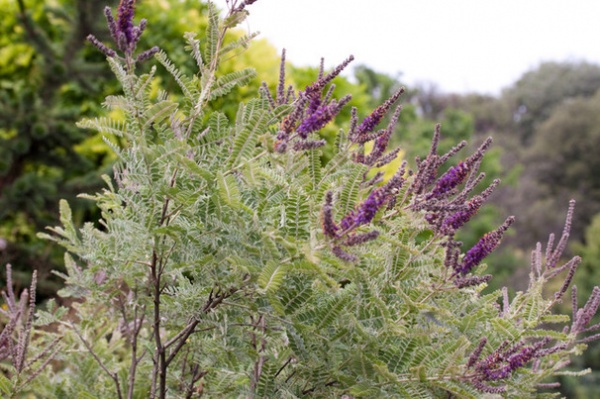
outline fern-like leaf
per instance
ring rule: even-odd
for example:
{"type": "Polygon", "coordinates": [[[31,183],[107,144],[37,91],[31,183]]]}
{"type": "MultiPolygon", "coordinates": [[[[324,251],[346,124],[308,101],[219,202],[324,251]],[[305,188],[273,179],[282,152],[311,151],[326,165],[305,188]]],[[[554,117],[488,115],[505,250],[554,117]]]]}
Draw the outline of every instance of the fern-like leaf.
{"type": "Polygon", "coordinates": [[[101,133],[114,135],[120,137],[125,136],[127,133],[126,126],[125,122],[118,121],[114,119],[106,117],[99,117],[101,118],[85,119],[77,122],[77,126],[81,128],[90,129],[96,130],[101,133]]]}
{"type": "Polygon", "coordinates": [[[296,190],[292,190],[289,194],[285,202],[285,225],[286,231],[296,239],[306,238],[308,235],[307,227],[309,223],[309,202],[306,197],[296,190]]]}
{"type": "Polygon", "coordinates": [[[335,321],[345,308],[348,303],[345,295],[339,295],[338,297],[332,300],[326,305],[318,309],[317,313],[315,318],[318,322],[315,327],[317,331],[319,331],[326,328],[335,321]]]}
{"type": "Polygon", "coordinates": [[[194,59],[200,72],[204,69],[204,64],[200,48],[200,41],[196,38],[196,34],[192,32],[185,32],[184,36],[191,50],[194,59]]]}
{"type": "Polygon", "coordinates": [[[173,102],[167,101],[162,101],[155,104],[145,111],[144,116],[145,120],[144,124],[144,128],[146,128],[152,124],[159,122],[172,115],[177,110],[178,104],[173,102]]]}
{"type": "Polygon", "coordinates": [[[321,155],[321,151],[317,150],[310,150],[307,155],[309,160],[309,170],[311,178],[311,185],[312,191],[316,191],[319,184],[321,180],[321,168],[322,168],[320,159],[321,155]]]}
{"type": "Polygon", "coordinates": [[[281,285],[286,274],[287,270],[287,266],[284,264],[280,264],[273,261],[269,261],[263,269],[261,273],[258,278],[258,282],[259,286],[264,292],[268,293],[272,293],[277,291],[281,285]]]}
{"type": "Polygon", "coordinates": [[[245,69],[233,72],[219,78],[215,83],[212,88],[210,93],[209,100],[213,100],[224,95],[228,94],[231,90],[237,86],[243,86],[249,83],[256,75],[256,71],[252,68],[245,68],[245,69]]]}
{"type": "Polygon", "coordinates": [[[217,183],[219,191],[220,198],[226,203],[233,207],[239,207],[241,204],[241,196],[239,188],[235,178],[233,175],[224,175],[220,170],[217,174],[217,183]]]}
{"type": "Polygon", "coordinates": [[[222,56],[241,47],[244,49],[248,49],[249,43],[260,34],[257,32],[250,33],[252,34],[242,36],[242,37],[234,41],[229,43],[221,48],[219,52],[219,56],[223,57],[222,56]]]}
{"type": "Polygon", "coordinates": [[[188,76],[181,72],[178,68],[174,66],[172,62],[163,51],[159,51],[155,56],[159,63],[162,64],[169,73],[171,75],[182,91],[186,98],[192,99],[193,97],[191,89],[192,86],[191,81],[188,76]]]}
{"type": "Polygon", "coordinates": [[[219,42],[219,15],[215,5],[211,1],[208,4],[208,24],[206,32],[206,38],[207,42],[205,50],[205,60],[208,65],[215,64],[216,62],[217,53],[219,42]]]}
{"type": "Polygon", "coordinates": [[[257,137],[260,133],[266,131],[269,121],[268,102],[261,100],[252,100],[244,107],[243,114],[243,120],[241,130],[238,121],[236,128],[238,131],[234,140],[233,148],[229,160],[228,164],[233,167],[238,166],[243,160],[251,157],[256,147],[257,137]]]}
{"type": "Polygon", "coordinates": [[[357,164],[353,164],[348,172],[348,178],[340,195],[339,204],[340,205],[335,207],[340,210],[340,214],[346,214],[353,209],[357,201],[361,183],[363,180],[363,176],[367,169],[363,165],[357,164]]]}

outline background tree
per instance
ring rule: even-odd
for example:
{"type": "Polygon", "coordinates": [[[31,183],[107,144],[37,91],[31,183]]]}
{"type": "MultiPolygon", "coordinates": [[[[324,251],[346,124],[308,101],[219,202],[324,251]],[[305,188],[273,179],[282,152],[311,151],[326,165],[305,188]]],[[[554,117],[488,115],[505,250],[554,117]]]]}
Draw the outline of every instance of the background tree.
{"type": "MultiPolygon", "coordinates": [[[[102,58],[85,44],[85,38],[90,32],[106,38],[106,29],[100,18],[105,1],[63,1],[50,4],[43,1],[13,1],[1,0],[0,5],[0,18],[1,24],[0,45],[2,52],[0,59],[0,177],[0,234],[7,242],[7,246],[1,253],[1,262],[11,262],[14,266],[15,280],[27,279],[32,267],[39,270],[40,294],[44,295],[56,289],[48,275],[59,263],[53,257],[54,252],[48,245],[35,238],[35,232],[56,218],[56,200],[62,197],[74,198],[81,190],[92,190],[98,183],[97,170],[109,165],[106,152],[88,148],[83,151],[80,146],[89,136],[73,124],[82,116],[100,112],[98,100],[117,88],[102,58]]],[[[90,208],[74,200],[75,214],[81,219],[90,208]]]]}
{"type": "Polygon", "coordinates": [[[568,198],[577,198],[580,211],[574,222],[572,238],[582,241],[585,229],[590,221],[590,216],[600,212],[600,161],[594,149],[600,148],[600,92],[593,97],[585,98],[573,98],[555,107],[550,116],[536,130],[531,145],[527,150],[524,159],[525,169],[523,175],[522,188],[518,193],[526,198],[513,200],[531,204],[524,210],[521,223],[528,228],[519,229],[528,237],[523,237],[528,241],[540,234],[541,223],[556,229],[560,224],[554,212],[560,202],[564,203],[568,198]]]}
{"type": "Polygon", "coordinates": [[[512,112],[515,124],[514,134],[516,134],[521,144],[528,145],[535,135],[536,130],[552,113],[555,107],[570,98],[593,96],[600,87],[600,66],[584,62],[576,63],[566,62],[562,63],[554,62],[543,63],[535,69],[526,73],[516,82],[501,94],[504,100],[508,102],[512,112]]]}

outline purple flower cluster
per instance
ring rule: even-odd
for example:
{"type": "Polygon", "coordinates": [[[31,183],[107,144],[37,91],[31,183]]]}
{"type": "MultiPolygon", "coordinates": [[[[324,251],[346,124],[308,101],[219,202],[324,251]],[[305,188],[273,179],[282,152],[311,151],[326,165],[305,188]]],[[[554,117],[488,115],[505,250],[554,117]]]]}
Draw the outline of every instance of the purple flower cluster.
{"type": "MultiPolygon", "coordinates": [[[[274,147],[277,152],[284,153],[290,146],[290,142],[295,143],[290,147],[296,150],[304,150],[317,148],[322,141],[313,141],[309,144],[305,144],[310,134],[319,131],[335,118],[341,110],[352,98],[349,94],[338,101],[329,99],[335,84],[331,86],[324,98],[322,91],[353,59],[352,55],[328,74],[324,75],[322,67],[317,81],[307,86],[304,91],[298,92],[298,99],[294,101],[294,108],[290,114],[282,120],[274,147]]],[[[294,97],[284,93],[285,70],[284,66],[285,54],[283,51],[279,82],[277,90],[277,100],[275,101],[268,90],[263,91],[266,95],[272,107],[287,103],[294,97]]]]}
{"type": "Polygon", "coordinates": [[[387,100],[379,106],[368,115],[350,136],[355,140],[359,141],[365,135],[373,131],[387,113],[391,107],[405,91],[404,86],[397,91],[387,100]]]}
{"type": "Polygon", "coordinates": [[[375,127],[380,123],[391,107],[404,92],[403,86],[397,91],[387,100],[383,104],[378,107],[358,125],[358,121],[356,109],[353,109],[351,124],[349,131],[349,138],[351,142],[359,146],[358,150],[352,155],[353,162],[365,164],[370,166],[381,167],[389,163],[395,159],[401,149],[397,148],[385,154],[391,137],[398,120],[402,106],[397,107],[386,129],[384,129],[374,132],[375,127]],[[369,154],[365,157],[364,150],[364,144],[373,140],[373,147],[369,154]]]}
{"type": "MultiPolygon", "coordinates": [[[[119,50],[123,52],[127,59],[131,59],[142,34],[146,26],[147,21],[143,18],[138,26],[134,25],[133,20],[135,13],[135,0],[121,0],[117,10],[117,20],[115,21],[111,8],[107,6],[104,11],[110,33],[119,50]]],[[[108,57],[116,57],[116,52],[105,45],[94,36],[90,34],[87,39],[108,57]]],[[[141,53],[136,57],[135,61],[140,62],[146,60],[159,51],[158,47],[155,46],[141,53]]]]}
{"type": "Polygon", "coordinates": [[[458,186],[463,183],[471,170],[470,165],[466,162],[461,161],[456,165],[450,168],[436,183],[435,187],[428,196],[430,198],[438,198],[442,197],[447,194],[458,186]]]}
{"type": "Polygon", "coordinates": [[[333,195],[331,191],[327,191],[325,199],[325,204],[322,209],[322,222],[323,230],[324,234],[330,238],[334,238],[337,237],[337,232],[339,228],[333,219],[332,208],[333,195]]]}
{"type": "MultiPolygon", "coordinates": [[[[516,370],[522,367],[532,360],[549,353],[547,350],[543,350],[543,347],[549,343],[550,338],[545,338],[527,347],[524,342],[520,342],[508,348],[507,347],[508,343],[506,342],[501,345],[492,353],[486,358],[476,363],[472,362],[473,356],[470,359],[469,363],[474,365],[474,369],[478,372],[478,381],[496,381],[506,379],[516,370]]],[[[481,344],[473,354],[478,358],[481,352],[481,344]]]]}
{"type": "Polygon", "coordinates": [[[478,211],[482,205],[484,201],[483,196],[476,196],[466,203],[466,208],[458,211],[445,218],[442,223],[440,229],[441,233],[449,233],[453,232],[457,230],[469,221],[478,211]]]}
{"type": "Polygon", "coordinates": [[[504,233],[514,221],[514,217],[510,217],[496,230],[486,234],[465,254],[460,264],[456,265],[455,272],[464,275],[470,272],[473,268],[481,263],[481,261],[495,249],[499,243],[504,233]]]}
{"type": "Polygon", "coordinates": [[[487,234],[461,258],[461,243],[455,240],[455,233],[475,215],[500,182],[496,179],[480,194],[469,199],[472,192],[485,176],[483,173],[477,174],[481,161],[491,142],[490,138],[486,139],[472,155],[450,168],[440,177],[436,180],[437,171],[447,160],[466,146],[466,142],[462,142],[443,155],[437,155],[437,149],[440,139],[441,130],[439,123],[435,129],[430,151],[424,160],[417,159],[418,170],[407,190],[406,196],[412,195],[413,199],[409,207],[414,211],[425,211],[424,219],[431,225],[434,232],[447,238],[444,244],[446,252],[444,264],[455,271],[452,276],[457,287],[464,287],[483,283],[489,280],[489,276],[477,276],[467,277],[466,275],[497,247],[504,232],[515,219],[510,217],[497,231],[487,234]]]}
{"type": "MultiPolygon", "coordinates": [[[[591,295],[584,307],[580,309],[576,309],[576,304],[573,310],[574,314],[574,319],[571,328],[571,333],[575,333],[586,332],[600,329],[600,324],[588,328],[588,326],[592,319],[596,314],[600,305],[600,288],[596,286],[593,290],[591,295]]],[[[594,336],[586,338],[583,342],[588,342],[594,339],[600,338],[600,335],[597,334],[594,336]]]]}
{"type": "MultiPolygon", "coordinates": [[[[121,0],[118,9],[118,18],[115,29],[111,29],[111,33],[118,43],[124,42],[122,50],[124,51],[137,39],[134,30],[133,20],[134,16],[134,6],[135,0],[121,0]]],[[[110,8],[106,7],[105,10],[106,15],[111,14],[110,8]]],[[[144,27],[145,25],[145,20],[142,21],[144,27]]]]}
{"type": "Polygon", "coordinates": [[[349,246],[356,246],[375,239],[379,236],[379,231],[375,230],[369,232],[360,234],[355,234],[349,235],[349,237],[344,241],[344,245],[349,246]]]}
{"type": "Polygon", "coordinates": [[[309,104],[305,117],[300,121],[299,125],[296,129],[296,133],[303,139],[306,139],[310,133],[315,132],[321,129],[332,120],[339,112],[344,105],[350,100],[350,96],[346,96],[340,100],[340,102],[333,101],[328,104],[321,104],[320,98],[313,99],[309,104]],[[320,104],[315,106],[312,104],[320,104]]]}
{"type": "MultiPolygon", "coordinates": [[[[364,201],[360,203],[343,217],[339,224],[334,223],[332,212],[333,193],[327,192],[324,205],[322,211],[322,225],[324,234],[329,238],[333,239],[337,248],[333,253],[343,260],[349,259],[348,256],[339,256],[341,250],[341,246],[349,247],[356,246],[375,239],[379,236],[379,232],[375,230],[364,233],[357,233],[358,228],[371,222],[379,210],[385,205],[394,206],[396,197],[405,181],[406,162],[403,162],[400,167],[391,179],[386,183],[381,186],[374,188],[364,201]]],[[[380,175],[376,175],[375,178],[363,183],[369,186],[374,184],[379,181],[380,175]]]]}
{"type": "Polygon", "coordinates": [[[365,201],[358,205],[356,209],[351,211],[341,220],[340,224],[343,230],[348,230],[371,222],[377,212],[385,203],[389,197],[384,187],[378,187],[372,191],[365,201]]]}

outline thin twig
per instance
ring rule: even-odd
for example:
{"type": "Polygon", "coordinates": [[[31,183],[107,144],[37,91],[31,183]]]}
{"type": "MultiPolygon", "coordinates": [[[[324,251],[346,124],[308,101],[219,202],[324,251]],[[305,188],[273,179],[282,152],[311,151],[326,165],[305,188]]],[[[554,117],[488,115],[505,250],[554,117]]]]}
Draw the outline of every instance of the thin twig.
{"type": "Polygon", "coordinates": [[[94,351],[90,344],[86,341],[80,332],[74,324],[70,323],[70,326],[83,343],[86,348],[99,365],[115,383],[118,398],[122,399],[122,395],[119,380],[117,373],[114,373],[109,370],[108,369],[94,351]]]}

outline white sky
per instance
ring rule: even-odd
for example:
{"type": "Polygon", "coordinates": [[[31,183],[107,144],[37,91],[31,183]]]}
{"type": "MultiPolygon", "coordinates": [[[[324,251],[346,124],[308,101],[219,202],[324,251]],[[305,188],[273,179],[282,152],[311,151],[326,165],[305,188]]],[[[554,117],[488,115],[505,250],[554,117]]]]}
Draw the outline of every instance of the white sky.
{"type": "Polygon", "coordinates": [[[402,73],[401,80],[409,85],[419,82],[434,82],[445,92],[477,92],[495,94],[542,61],[585,60],[600,64],[600,0],[411,0],[259,0],[249,7],[250,16],[246,25],[249,30],[259,32],[280,50],[285,47],[288,59],[297,65],[318,66],[321,57],[325,57],[326,67],[332,67],[352,53],[355,57],[354,65],[365,64],[379,71],[395,75],[402,73]]]}

